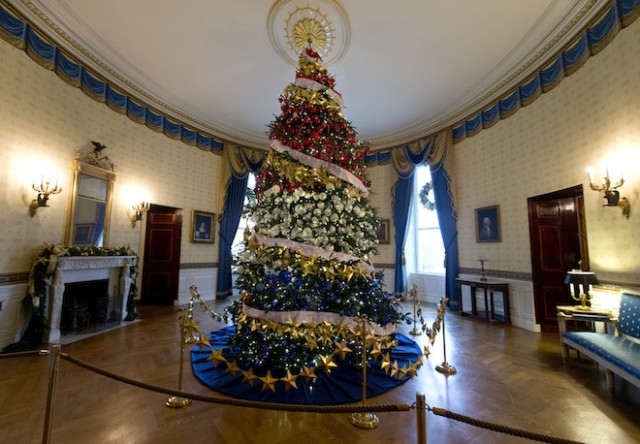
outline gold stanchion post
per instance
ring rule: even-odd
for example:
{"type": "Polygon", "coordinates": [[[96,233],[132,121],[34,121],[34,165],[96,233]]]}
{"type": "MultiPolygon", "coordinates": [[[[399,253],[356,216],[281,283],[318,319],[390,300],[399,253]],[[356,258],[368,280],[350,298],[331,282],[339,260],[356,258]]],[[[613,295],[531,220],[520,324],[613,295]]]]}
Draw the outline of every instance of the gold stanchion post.
{"type": "Polygon", "coordinates": [[[408,292],[411,296],[413,303],[413,329],[409,333],[414,336],[418,336],[422,334],[422,331],[417,328],[416,317],[417,311],[421,317],[421,309],[419,306],[417,291],[417,285],[414,283],[411,290],[408,292]]]}
{"type": "Polygon", "coordinates": [[[417,442],[419,444],[427,444],[426,412],[426,404],[425,395],[420,393],[416,393],[416,406],[417,442]]]}
{"type": "Polygon", "coordinates": [[[447,375],[452,375],[457,373],[456,368],[447,362],[446,353],[446,339],[445,316],[443,312],[442,321],[442,335],[444,362],[436,367],[436,370],[441,373],[447,375]]]}
{"type": "MultiPolygon", "coordinates": [[[[193,299],[190,297],[188,311],[186,316],[181,316],[180,328],[181,332],[180,339],[180,351],[179,374],[178,391],[182,391],[183,368],[184,364],[184,354],[185,344],[194,344],[197,340],[193,335],[193,299]]],[[[188,406],[192,403],[190,399],[178,396],[171,396],[166,400],[165,405],[172,408],[183,408],[188,406]]]]}
{"type": "MultiPolygon", "coordinates": [[[[371,429],[375,428],[379,424],[379,419],[373,412],[357,412],[351,414],[350,421],[353,425],[360,428],[371,429]]],[[[366,319],[362,318],[361,330],[362,350],[362,405],[366,405],[367,375],[367,360],[366,337],[366,319]]]]}
{"type": "Polygon", "coordinates": [[[61,348],[61,344],[54,344],[52,347],[50,365],[48,389],[44,428],[43,443],[48,444],[51,439],[51,434],[53,415],[53,409],[57,382],[59,371],[61,348]]]}

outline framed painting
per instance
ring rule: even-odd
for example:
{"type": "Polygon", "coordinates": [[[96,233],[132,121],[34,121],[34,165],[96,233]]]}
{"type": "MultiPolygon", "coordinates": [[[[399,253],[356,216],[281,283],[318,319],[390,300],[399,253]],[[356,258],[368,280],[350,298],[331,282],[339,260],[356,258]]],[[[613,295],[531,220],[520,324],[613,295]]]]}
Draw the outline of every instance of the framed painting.
{"type": "Polygon", "coordinates": [[[201,211],[193,210],[192,219],[191,242],[196,243],[214,243],[216,221],[214,212],[212,213],[201,211]]]}
{"type": "Polygon", "coordinates": [[[377,230],[376,229],[376,234],[379,244],[390,244],[390,219],[379,219],[379,226],[377,230]]]}
{"type": "Polygon", "coordinates": [[[500,212],[498,204],[491,206],[475,209],[476,241],[479,242],[501,242],[500,212]]]}

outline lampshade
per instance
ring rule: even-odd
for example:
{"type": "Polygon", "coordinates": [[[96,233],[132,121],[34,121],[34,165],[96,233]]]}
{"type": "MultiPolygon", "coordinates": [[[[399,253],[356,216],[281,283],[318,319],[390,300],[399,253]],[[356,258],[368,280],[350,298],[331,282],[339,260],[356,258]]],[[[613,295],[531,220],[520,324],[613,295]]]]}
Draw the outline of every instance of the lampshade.
{"type": "Polygon", "coordinates": [[[596,276],[594,272],[586,271],[569,271],[566,276],[564,282],[566,284],[581,284],[585,286],[590,285],[595,285],[600,283],[596,276]]]}

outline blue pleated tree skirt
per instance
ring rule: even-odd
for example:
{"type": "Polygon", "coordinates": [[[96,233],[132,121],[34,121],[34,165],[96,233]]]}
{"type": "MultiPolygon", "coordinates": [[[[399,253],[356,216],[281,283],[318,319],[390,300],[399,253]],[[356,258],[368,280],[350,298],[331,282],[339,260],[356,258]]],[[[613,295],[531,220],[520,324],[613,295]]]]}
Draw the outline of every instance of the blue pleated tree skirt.
{"type": "MultiPolygon", "coordinates": [[[[211,356],[210,348],[206,347],[201,350],[197,345],[191,352],[192,369],[195,375],[201,382],[214,390],[237,398],[265,402],[297,404],[329,405],[356,402],[362,400],[362,369],[342,365],[331,370],[329,375],[319,369],[316,373],[318,378],[309,382],[300,377],[296,381],[297,389],[284,390],[283,382],[276,383],[276,392],[264,390],[262,382],[257,380],[251,384],[243,381],[243,376],[240,372],[233,376],[226,369],[226,364],[220,363],[217,367],[207,358],[211,356]]],[[[388,376],[380,367],[380,359],[370,364],[367,373],[367,398],[376,396],[400,385],[410,378],[410,374],[400,379],[388,376]]],[[[391,353],[391,363],[397,360],[399,368],[412,364],[416,364],[418,358],[422,353],[416,342],[401,334],[396,334],[397,346],[391,353]]],[[[235,333],[235,326],[230,326],[210,333],[210,344],[215,349],[228,348],[228,341],[235,333]]]]}

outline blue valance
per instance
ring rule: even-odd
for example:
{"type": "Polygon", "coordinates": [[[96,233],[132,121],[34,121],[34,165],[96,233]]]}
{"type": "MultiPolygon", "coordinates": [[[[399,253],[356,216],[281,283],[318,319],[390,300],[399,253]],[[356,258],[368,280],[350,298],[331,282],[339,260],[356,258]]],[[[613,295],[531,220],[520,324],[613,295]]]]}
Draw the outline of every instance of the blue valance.
{"type": "Polygon", "coordinates": [[[146,105],[138,102],[129,94],[118,89],[116,85],[112,85],[109,81],[102,79],[81,63],[76,62],[59,47],[41,36],[27,21],[10,13],[5,6],[0,4],[0,36],[14,46],[25,51],[36,62],[46,68],[55,72],[59,77],[72,86],[80,88],[84,93],[95,100],[106,104],[112,109],[122,114],[126,114],[134,122],[142,124],[155,131],[162,132],[169,137],[197,147],[206,150],[219,153],[223,152],[223,142],[207,134],[189,127],[176,119],[169,120],[166,116],[157,111],[153,111],[146,105]]]}
{"type": "MultiPolygon", "coordinates": [[[[0,36],[15,47],[22,49],[39,64],[54,72],[67,83],[80,88],[93,99],[107,104],[110,108],[155,131],[162,132],[169,137],[208,151],[222,153],[224,143],[203,132],[187,127],[180,121],[169,121],[161,113],[151,112],[145,103],[131,103],[134,98],[126,92],[115,92],[116,86],[88,71],[87,67],[67,56],[62,48],[40,36],[26,20],[9,12],[4,5],[0,5],[0,36]]],[[[552,60],[517,88],[487,107],[453,126],[453,142],[457,143],[476,134],[482,129],[491,127],[500,120],[510,116],[523,106],[530,104],[541,94],[551,90],[565,77],[572,74],[584,64],[590,56],[597,54],[615,37],[620,29],[628,26],[640,16],[640,0],[613,0],[593,23],[552,60]]],[[[367,164],[387,164],[391,158],[386,151],[369,154],[366,159],[367,164]]]]}
{"type": "Polygon", "coordinates": [[[107,85],[107,91],[106,95],[107,101],[107,105],[112,109],[118,112],[123,114],[126,112],[126,108],[127,100],[126,95],[120,93],[112,88],[111,86],[107,85]]]}
{"type": "MultiPolygon", "coordinates": [[[[519,90],[513,91],[513,93],[499,101],[500,113],[501,119],[507,118],[515,112],[520,108],[520,99],[519,90]]],[[[468,136],[475,135],[470,132],[466,132],[468,136]]]]}
{"type": "Polygon", "coordinates": [[[24,43],[26,39],[26,35],[27,27],[26,22],[22,21],[8,13],[4,8],[0,7],[0,33],[11,43],[21,48],[24,48],[24,43]],[[16,43],[19,43],[23,46],[16,45],[16,43]]]}
{"type": "Polygon", "coordinates": [[[466,132],[468,136],[470,136],[474,135],[478,132],[479,132],[482,126],[482,116],[483,115],[479,114],[472,118],[471,118],[465,122],[466,132]]]}
{"type": "Polygon", "coordinates": [[[55,66],[56,47],[53,45],[48,43],[34,32],[31,28],[27,28],[26,39],[26,46],[28,54],[41,65],[50,69],[55,66]]]}
{"type": "Polygon", "coordinates": [[[127,116],[131,119],[137,123],[145,124],[145,122],[147,111],[144,106],[139,104],[132,100],[127,100],[127,116]]]}
{"type": "Polygon", "coordinates": [[[106,102],[106,94],[107,86],[106,82],[101,81],[97,79],[85,70],[81,70],[81,87],[84,92],[91,97],[96,100],[102,102],[106,102]]]}
{"type": "Polygon", "coordinates": [[[562,53],[563,64],[565,68],[565,72],[567,76],[572,74],[575,72],[585,63],[589,56],[589,49],[587,35],[583,34],[574,45],[562,53]]]}
{"type": "Polygon", "coordinates": [[[537,73],[529,82],[524,84],[519,87],[519,91],[520,99],[522,106],[526,106],[534,101],[541,93],[541,83],[540,78],[537,73]]]}
{"type": "Polygon", "coordinates": [[[617,7],[622,26],[625,27],[634,21],[640,14],[640,0],[630,0],[628,1],[619,1],[615,3],[617,7]]]}
{"type": "Polygon", "coordinates": [[[391,152],[387,150],[383,151],[378,151],[370,154],[365,157],[365,162],[369,165],[385,165],[391,163],[391,152]]]}
{"type": "Polygon", "coordinates": [[[153,112],[150,108],[146,112],[146,125],[150,128],[156,131],[161,132],[164,127],[164,116],[153,112]]]}
{"type": "Polygon", "coordinates": [[[180,138],[180,130],[181,132],[180,124],[176,123],[173,122],[168,119],[164,118],[164,134],[171,138],[178,139],[180,138]]]}
{"type": "Polygon", "coordinates": [[[482,111],[482,116],[483,128],[488,128],[496,123],[500,120],[499,108],[499,104],[497,103],[490,108],[486,110],[482,111]]]}
{"type": "Polygon", "coordinates": [[[542,93],[550,91],[566,77],[574,73],[587,61],[589,57],[598,53],[617,35],[618,31],[632,23],[640,14],[640,0],[615,0],[609,4],[590,26],[565,47],[561,52],[521,85],[498,100],[479,113],[466,118],[453,127],[453,141],[457,143],[478,133],[481,129],[490,127],[497,122],[494,107],[499,103],[499,117],[503,119],[510,116],[523,106],[529,105],[542,93]]]}

